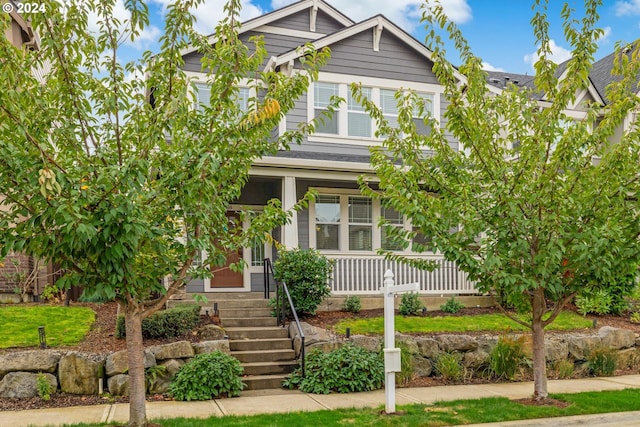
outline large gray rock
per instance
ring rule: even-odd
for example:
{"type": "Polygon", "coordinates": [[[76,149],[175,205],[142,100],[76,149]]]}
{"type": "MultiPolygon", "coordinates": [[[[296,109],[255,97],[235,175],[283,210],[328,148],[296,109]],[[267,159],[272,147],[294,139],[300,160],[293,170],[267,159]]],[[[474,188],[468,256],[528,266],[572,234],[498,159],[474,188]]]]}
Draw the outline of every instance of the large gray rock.
{"type": "Polygon", "coordinates": [[[602,340],[603,346],[614,349],[622,349],[631,347],[635,345],[635,333],[626,329],[616,328],[608,326],[605,326],[599,329],[598,334],[602,340]]]}
{"type": "MultiPolygon", "coordinates": [[[[105,373],[107,377],[113,376],[119,374],[123,374],[128,372],[128,350],[123,350],[112,354],[107,357],[105,365],[105,373]]],[[[156,361],[155,357],[151,351],[145,349],[144,356],[144,365],[145,369],[156,365],[156,361]]]]}
{"type": "Polygon", "coordinates": [[[415,337],[415,341],[417,346],[420,354],[424,357],[432,360],[436,359],[439,352],[440,351],[438,341],[432,338],[415,337]]]}
{"type": "Polygon", "coordinates": [[[433,370],[433,366],[431,361],[428,359],[417,355],[412,358],[414,374],[417,377],[426,377],[430,376],[433,370]]]}
{"type": "Polygon", "coordinates": [[[9,353],[0,356],[0,378],[10,372],[24,371],[27,372],[46,372],[51,373],[55,372],[58,363],[60,359],[60,355],[54,352],[47,350],[30,351],[9,353]]]}
{"type": "Polygon", "coordinates": [[[172,343],[151,347],[150,350],[154,355],[157,361],[160,360],[172,359],[181,358],[190,358],[194,357],[195,353],[193,348],[190,342],[186,341],[180,341],[172,343]]]}
{"type": "Polygon", "coordinates": [[[204,326],[198,330],[198,336],[201,341],[214,341],[221,340],[225,339],[226,335],[225,330],[221,327],[213,324],[209,324],[204,326]]]}
{"type": "Polygon", "coordinates": [[[546,362],[549,363],[567,359],[569,352],[567,343],[559,340],[552,339],[550,340],[545,340],[545,354],[546,362]]]}
{"type": "MultiPolygon", "coordinates": [[[[315,347],[324,349],[332,347],[332,342],[337,342],[337,338],[336,335],[324,329],[313,326],[305,322],[300,322],[301,327],[305,338],[305,346],[308,352],[310,348],[315,347]]],[[[293,340],[293,345],[296,357],[300,355],[302,346],[301,339],[298,329],[294,321],[289,324],[289,335],[293,340]]]]}
{"type": "Polygon", "coordinates": [[[408,335],[405,335],[397,333],[395,335],[395,340],[396,348],[402,348],[409,353],[413,355],[416,354],[420,354],[420,351],[418,347],[414,338],[408,335]]]}
{"type": "Polygon", "coordinates": [[[565,339],[567,343],[570,356],[577,361],[585,361],[590,353],[596,348],[602,345],[602,339],[598,336],[570,336],[565,339]]]}
{"type": "Polygon", "coordinates": [[[60,359],[58,375],[59,378],[61,391],[72,394],[83,394],[90,395],[99,393],[98,380],[102,374],[104,368],[103,364],[90,359],[78,353],[72,353],[60,359]]]}
{"type": "Polygon", "coordinates": [[[342,342],[333,341],[335,342],[317,342],[306,347],[306,354],[309,354],[310,350],[317,349],[325,353],[329,353],[330,352],[338,349],[343,346],[342,342]]]}
{"type": "Polygon", "coordinates": [[[452,352],[456,351],[460,352],[475,351],[478,347],[478,343],[473,337],[466,335],[452,335],[441,335],[435,338],[438,340],[440,350],[444,352],[452,352]]]}
{"type": "Polygon", "coordinates": [[[185,363],[182,359],[170,359],[160,363],[158,366],[164,369],[153,379],[150,385],[149,392],[159,394],[166,393],[169,389],[171,382],[179,370],[185,363]]]}
{"type": "MultiPolygon", "coordinates": [[[[0,397],[5,398],[15,398],[24,399],[38,396],[37,380],[38,374],[27,372],[9,372],[0,382],[0,397]]],[[[48,372],[44,374],[46,380],[50,385],[53,393],[57,390],[58,383],[56,377],[48,372]]]]}
{"type": "Polygon", "coordinates": [[[193,347],[196,354],[202,354],[211,353],[215,351],[220,351],[224,353],[230,354],[230,350],[229,341],[225,339],[221,339],[223,340],[206,341],[194,344],[193,347]]]}
{"type": "Polygon", "coordinates": [[[478,349],[486,353],[490,353],[496,345],[499,339],[499,336],[488,335],[484,335],[476,338],[478,345],[478,349]]]}
{"type": "Polygon", "coordinates": [[[638,354],[636,348],[629,348],[621,350],[617,353],[617,369],[623,369],[632,368],[638,365],[638,354]]]}
{"type": "Polygon", "coordinates": [[[118,374],[108,378],[107,383],[108,389],[110,394],[114,396],[129,396],[129,375],[125,374],[118,374]]]}
{"type": "Polygon", "coordinates": [[[375,337],[362,335],[352,335],[349,339],[355,346],[360,347],[372,352],[379,352],[382,347],[382,341],[379,337],[375,337]]]}

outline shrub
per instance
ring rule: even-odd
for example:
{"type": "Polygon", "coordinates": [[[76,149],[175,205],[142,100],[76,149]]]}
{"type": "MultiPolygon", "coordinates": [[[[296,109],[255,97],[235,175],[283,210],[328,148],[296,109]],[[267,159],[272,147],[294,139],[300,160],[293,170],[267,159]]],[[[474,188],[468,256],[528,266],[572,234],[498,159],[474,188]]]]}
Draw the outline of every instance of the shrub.
{"type": "Polygon", "coordinates": [[[237,359],[225,353],[216,351],[209,353],[196,355],[193,359],[180,368],[169,387],[169,394],[179,401],[207,400],[224,395],[230,397],[240,395],[244,385],[241,380],[243,369],[237,359]]]}
{"type": "Polygon", "coordinates": [[[440,307],[442,311],[448,313],[452,313],[452,314],[456,313],[465,307],[461,302],[457,301],[456,301],[454,296],[451,297],[451,298],[447,300],[445,304],[441,305],[440,307]]]}
{"type": "Polygon", "coordinates": [[[362,307],[361,305],[361,301],[360,297],[356,296],[348,296],[345,298],[344,305],[344,311],[350,312],[353,313],[358,313],[360,312],[362,307]]]}
{"type": "Polygon", "coordinates": [[[601,289],[592,293],[586,293],[576,298],[577,311],[581,314],[585,315],[590,313],[595,314],[602,315],[610,313],[612,309],[612,297],[606,289],[601,289]]]}
{"type": "Polygon", "coordinates": [[[564,379],[571,378],[573,375],[575,367],[574,363],[570,360],[565,359],[555,362],[554,369],[559,379],[564,379]]]}
{"type": "Polygon", "coordinates": [[[36,387],[39,397],[45,401],[49,401],[54,391],[52,386],[49,382],[44,374],[40,372],[37,374],[36,381],[36,387]]]}
{"type": "Polygon", "coordinates": [[[443,379],[448,380],[460,380],[463,376],[463,368],[461,364],[460,356],[456,354],[452,353],[448,353],[444,352],[439,354],[437,358],[434,366],[435,370],[443,379]]]}
{"type": "Polygon", "coordinates": [[[287,285],[296,310],[299,314],[304,313],[314,314],[319,304],[331,293],[328,281],[333,270],[333,262],[314,249],[295,249],[281,252],[274,264],[274,278],[278,281],[284,281],[287,285]]]}
{"type": "Polygon", "coordinates": [[[607,347],[598,347],[591,351],[587,358],[588,367],[590,372],[591,373],[596,376],[612,376],[615,370],[617,363],[617,356],[615,350],[607,347]]]}
{"type": "Polygon", "coordinates": [[[503,336],[498,339],[497,345],[491,351],[489,357],[490,369],[495,376],[502,378],[512,379],[525,359],[525,355],[523,346],[524,342],[524,335],[516,339],[505,336],[503,336]]]}
{"type": "Polygon", "coordinates": [[[636,324],[640,323],[640,312],[636,311],[635,311],[630,314],[630,320],[631,322],[636,324]]]}
{"type": "Polygon", "coordinates": [[[398,342],[397,346],[401,351],[401,371],[395,374],[397,384],[404,384],[408,382],[413,379],[414,375],[414,371],[413,356],[409,351],[408,346],[403,342],[398,342]]]}
{"type": "Polygon", "coordinates": [[[603,285],[591,288],[585,288],[578,296],[575,301],[579,312],[583,314],[591,313],[600,315],[611,314],[619,315],[630,307],[626,298],[633,296],[637,289],[635,272],[616,283],[603,285]]]}
{"type": "Polygon", "coordinates": [[[402,294],[401,301],[399,307],[399,313],[406,316],[416,315],[422,308],[422,306],[420,302],[418,293],[410,292],[402,294]]]}
{"type": "MultiPolygon", "coordinates": [[[[144,338],[148,339],[167,338],[179,336],[191,330],[197,326],[200,320],[200,306],[196,305],[184,305],[157,312],[150,316],[142,320],[142,333],[144,338]]],[[[116,338],[124,338],[126,335],[125,316],[121,315],[117,318],[116,331],[116,338]]]]}
{"type": "Polygon", "coordinates": [[[306,393],[327,394],[333,391],[343,393],[375,390],[383,387],[384,381],[384,364],[382,356],[378,353],[371,352],[350,343],[348,343],[338,349],[328,353],[324,353],[317,349],[311,350],[306,359],[306,373],[303,378],[300,368],[293,372],[283,383],[283,387],[298,388],[306,393]]]}

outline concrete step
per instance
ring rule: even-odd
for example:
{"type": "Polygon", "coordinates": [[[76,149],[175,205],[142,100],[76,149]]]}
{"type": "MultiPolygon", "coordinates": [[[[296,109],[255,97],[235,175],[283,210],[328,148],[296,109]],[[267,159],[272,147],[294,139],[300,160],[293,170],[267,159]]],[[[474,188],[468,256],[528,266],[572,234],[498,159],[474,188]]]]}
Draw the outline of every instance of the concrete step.
{"type": "Polygon", "coordinates": [[[213,307],[214,303],[217,303],[219,309],[239,309],[262,308],[269,308],[268,300],[264,299],[258,299],[239,298],[235,299],[211,299],[204,305],[208,306],[213,307]]]}
{"type": "Polygon", "coordinates": [[[241,380],[246,384],[245,390],[277,389],[282,388],[282,381],[288,376],[285,374],[281,374],[279,375],[260,375],[245,377],[241,380]]]}
{"type": "Polygon", "coordinates": [[[239,340],[229,340],[230,351],[240,351],[263,350],[290,349],[292,348],[292,342],[290,338],[269,338],[265,339],[239,340]]]}
{"type": "Polygon", "coordinates": [[[276,327],[225,327],[225,330],[230,340],[247,340],[258,339],[281,338],[288,338],[288,330],[285,328],[274,326],[276,327]]]}
{"type": "Polygon", "coordinates": [[[263,350],[241,351],[231,351],[231,356],[235,357],[241,362],[265,362],[288,361],[295,360],[295,353],[293,349],[283,349],[281,350],[263,350]]]}
{"type": "Polygon", "coordinates": [[[244,370],[244,374],[248,376],[259,375],[282,374],[287,374],[299,367],[299,362],[292,360],[290,361],[266,362],[255,362],[243,363],[241,364],[244,370]]]}
{"type": "Polygon", "coordinates": [[[219,308],[218,314],[220,318],[237,318],[242,317],[246,318],[253,317],[273,317],[271,308],[219,308]]]}
{"type": "Polygon", "coordinates": [[[240,318],[221,318],[222,326],[226,329],[229,327],[277,327],[277,319],[273,317],[260,317],[244,318],[238,317],[240,318]]]}

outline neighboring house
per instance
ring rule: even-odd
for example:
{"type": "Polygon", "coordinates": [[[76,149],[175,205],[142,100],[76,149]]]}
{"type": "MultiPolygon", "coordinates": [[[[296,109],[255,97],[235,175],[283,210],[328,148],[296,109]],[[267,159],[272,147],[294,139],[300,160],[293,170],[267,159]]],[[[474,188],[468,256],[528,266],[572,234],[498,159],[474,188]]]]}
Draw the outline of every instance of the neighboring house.
{"type": "MultiPolygon", "coordinates": [[[[22,254],[13,254],[0,261],[0,302],[6,300],[15,300],[20,297],[16,290],[20,288],[23,281],[28,280],[28,289],[20,289],[26,291],[27,297],[32,294],[39,295],[48,281],[53,275],[54,270],[52,266],[40,262],[33,257],[22,254]]],[[[13,6],[9,14],[11,23],[4,35],[14,46],[26,49],[37,50],[40,46],[40,39],[27,19],[17,13],[16,1],[10,0],[0,0],[1,5],[9,3],[13,6]]],[[[33,70],[38,78],[43,79],[47,69],[33,70]]],[[[4,198],[0,193],[0,209],[7,209],[4,198]]]]}
{"type": "MultiPolygon", "coordinates": [[[[290,207],[312,187],[320,194],[307,210],[295,214],[291,223],[273,232],[273,237],[289,248],[314,248],[336,261],[331,287],[333,295],[356,294],[378,294],[385,270],[392,268],[398,283],[420,281],[420,293],[427,295],[472,294],[476,290],[465,274],[438,253],[413,253],[411,246],[401,252],[408,257],[425,257],[436,261],[441,267],[430,273],[386,260],[377,254],[378,248],[395,249],[377,225],[380,216],[399,227],[410,230],[411,225],[407,218],[362,195],[358,188],[357,178],[362,175],[369,176],[374,187],[376,178],[370,164],[369,146],[381,145],[381,139],[375,137],[375,124],[350,95],[349,84],[360,83],[366,95],[381,108],[387,119],[393,122],[397,112],[394,94],[398,89],[411,89],[430,101],[431,111],[443,128],[446,124],[444,114],[448,104],[440,84],[432,71],[431,51],[381,14],[356,23],[322,0],[303,0],[243,23],[239,37],[246,43],[251,36],[262,35],[268,52],[264,68],[290,74],[300,67],[301,47],[310,42],[316,49],[331,48],[331,58],[321,70],[318,79],[280,124],[278,132],[282,133],[314,118],[325,109],[332,95],[337,95],[346,100],[333,118],[320,125],[301,145],[292,145],[290,151],[281,151],[275,156],[266,156],[255,162],[249,181],[234,209],[260,209],[269,199],[278,198],[286,208],[290,207]]],[[[187,286],[187,292],[255,292],[263,290],[263,257],[273,257],[275,249],[267,243],[245,249],[241,255],[248,265],[243,274],[217,268],[214,279],[194,280],[187,286]]],[[[606,105],[605,87],[611,79],[613,54],[596,62],[591,77],[592,85],[577,96],[574,104],[565,112],[570,121],[585,118],[585,101],[606,105]]],[[[491,72],[488,89],[495,93],[501,92],[508,82],[525,87],[533,87],[533,76],[491,72]]],[[[197,81],[200,77],[200,54],[192,48],[184,53],[185,71],[197,81]]],[[[207,103],[209,95],[203,86],[198,91],[199,102],[207,103]]],[[[567,69],[565,63],[559,65],[557,75],[562,78],[567,69]]],[[[629,117],[618,134],[635,122],[635,117],[629,117]]],[[[416,118],[418,129],[427,133],[420,119],[416,118]]],[[[451,136],[450,145],[458,150],[458,143],[451,136]]],[[[249,96],[248,90],[241,89],[240,98],[249,96]]],[[[541,106],[545,105],[544,94],[538,94],[541,106]]]]}

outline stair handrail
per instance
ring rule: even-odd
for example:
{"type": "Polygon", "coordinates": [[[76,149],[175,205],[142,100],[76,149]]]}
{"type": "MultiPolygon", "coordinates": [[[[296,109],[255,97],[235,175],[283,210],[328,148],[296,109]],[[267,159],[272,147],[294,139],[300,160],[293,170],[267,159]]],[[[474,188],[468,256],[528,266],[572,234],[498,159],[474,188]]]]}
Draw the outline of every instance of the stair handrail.
{"type": "MultiPolygon", "coordinates": [[[[301,364],[302,376],[305,377],[305,336],[303,331],[292,299],[285,281],[276,282],[276,294],[275,305],[276,317],[283,328],[285,327],[286,316],[285,311],[285,295],[287,299],[296,324],[297,329],[301,340],[301,364]]],[[[264,267],[265,287],[265,295],[267,295],[270,288],[270,275],[275,277],[273,266],[270,258],[265,258],[263,263],[264,267]]]]}

